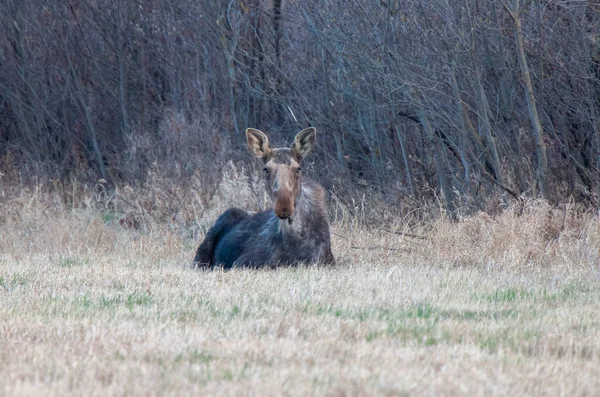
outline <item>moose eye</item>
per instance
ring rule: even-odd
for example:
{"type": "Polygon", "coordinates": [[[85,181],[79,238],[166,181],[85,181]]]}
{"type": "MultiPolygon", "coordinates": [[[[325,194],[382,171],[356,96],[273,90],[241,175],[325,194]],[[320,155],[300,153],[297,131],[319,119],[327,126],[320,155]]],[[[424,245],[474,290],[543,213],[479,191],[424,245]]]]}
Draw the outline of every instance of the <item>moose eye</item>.
{"type": "Polygon", "coordinates": [[[268,174],[269,171],[267,167],[264,167],[263,170],[264,173],[267,174],[268,174]]]}
{"type": "Polygon", "coordinates": [[[297,173],[301,173],[299,172],[303,169],[300,167],[299,166],[296,170],[297,173]]]}

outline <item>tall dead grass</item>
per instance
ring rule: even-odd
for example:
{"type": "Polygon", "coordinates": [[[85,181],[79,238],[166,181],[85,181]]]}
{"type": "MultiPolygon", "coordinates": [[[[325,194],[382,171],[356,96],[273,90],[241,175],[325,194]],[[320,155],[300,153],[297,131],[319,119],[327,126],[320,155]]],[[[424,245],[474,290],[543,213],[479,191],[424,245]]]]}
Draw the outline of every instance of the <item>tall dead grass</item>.
{"type": "Polygon", "coordinates": [[[560,208],[556,208],[541,200],[528,200],[523,207],[515,205],[493,217],[483,213],[460,219],[457,223],[441,219],[435,222],[429,235],[432,243],[431,250],[433,254],[440,262],[463,266],[508,267],[526,270],[556,266],[576,267],[592,269],[599,267],[600,227],[600,219],[597,214],[573,205],[566,204],[560,208]]]}
{"type": "MultiPolygon", "coordinates": [[[[200,176],[194,175],[184,184],[161,176],[158,170],[151,171],[143,187],[122,186],[110,191],[102,180],[93,186],[73,184],[69,189],[49,181],[29,188],[0,185],[0,251],[6,255],[53,254],[90,254],[97,251],[122,252],[127,255],[146,257],[172,256],[190,260],[195,247],[220,213],[232,206],[258,212],[269,205],[261,180],[243,168],[229,162],[219,183],[207,188],[200,176]]],[[[366,199],[358,203],[342,203],[334,196],[330,198],[334,251],[341,263],[367,257],[382,263],[395,263],[399,258],[433,266],[503,268],[527,271],[555,267],[596,269],[600,266],[600,218],[597,213],[569,203],[557,208],[542,200],[530,200],[521,205],[510,206],[494,216],[483,213],[462,217],[456,221],[440,216],[434,218],[414,215],[418,209],[402,217],[377,202],[370,202],[366,199]],[[385,223],[372,223],[371,214],[387,219],[385,223]]]]}

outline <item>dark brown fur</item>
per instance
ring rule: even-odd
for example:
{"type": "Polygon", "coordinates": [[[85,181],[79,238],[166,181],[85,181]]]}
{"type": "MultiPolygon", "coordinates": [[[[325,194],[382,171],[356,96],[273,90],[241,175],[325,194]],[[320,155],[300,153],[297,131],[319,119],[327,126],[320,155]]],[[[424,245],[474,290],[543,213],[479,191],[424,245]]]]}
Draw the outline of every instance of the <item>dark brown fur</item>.
{"type": "Polygon", "coordinates": [[[302,131],[297,135],[291,148],[271,149],[266,135],[258,130],[248,129],[246,133],[249,150],[263,161],[267,190],[273,202],[273,208],[251,216],[239,208],[232,208],[224,212],[209,231],[196,252],[194,264],[201,267],[210,267],[221,265],[225,268],[248,266],[255,267],[283,265],[294,265],[300,263],[316,263],[331,264],[335,263],[330,244],[330,234],[326,208],[324,189],[319,185],[302,177],[300,168],[301,160],[313,149],[316,133],[314,127],[302,131]]]}

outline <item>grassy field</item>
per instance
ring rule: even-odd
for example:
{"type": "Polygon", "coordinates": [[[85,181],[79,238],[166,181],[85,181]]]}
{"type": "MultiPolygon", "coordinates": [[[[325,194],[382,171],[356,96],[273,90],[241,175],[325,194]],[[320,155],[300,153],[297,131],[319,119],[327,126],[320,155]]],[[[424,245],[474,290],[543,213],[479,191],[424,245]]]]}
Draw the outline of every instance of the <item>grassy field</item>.
{"type": "Polygon", "coordinates": [[[20,200],[0,222],[0,395],[323,395],[332,396],[505,395],[591,396],[600,391],[600,268],[599,263],[600,227],[597,215],[552,209],[543,203],[529,203],[523,214],[510,210],[493,218],[482,214],[453,223],[441,220],[415,231],[425,239],[406,238],[399,227],[386,231],[341,221],[334,226],[334,251],[340,264],[333,268],[306,267],[271,270],[198,271],[189,267],[197,241],[172,225],[158,223],[145,230],[128,226],[109,213],[97,210],[50,209],[40,201],[20,200]]]}

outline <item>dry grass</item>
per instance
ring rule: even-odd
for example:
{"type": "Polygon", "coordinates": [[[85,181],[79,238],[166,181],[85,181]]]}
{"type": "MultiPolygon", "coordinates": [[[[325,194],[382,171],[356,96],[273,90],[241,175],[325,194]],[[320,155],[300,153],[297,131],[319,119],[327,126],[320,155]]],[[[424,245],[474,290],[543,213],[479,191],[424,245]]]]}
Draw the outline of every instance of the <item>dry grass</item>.
{"type": "MultiPolygon", "coordinates": [[[[4,196],[0,219],[0,395],[399,395],[594,395],[600,388],[597,370],[600,359],[600,225],[595,215],[573,209],[557,210],[542,202],[529,202],[522,215],[510,209],[493,218],[483,214],[453,223],[441,220],[404,231],[425,236],[425,240],[394,234],[402,231],[403,221],[384,230],[369,229],[344,217],[335,227],[334,251],[340,263],[337,268],[306,268],[269,270],[199,271],[188,268],[201,232],[227,203],[227,190],[242,186],[222,187],[210,201],[191,198],[183,205],[160,212],[162,193],[117,197],[108,205],[90,192],[88,204],[69,207],[54,194],[23,191],[4,196]],[[118,199],[129,201],[128,212],[118,205],[118,199]]],[[[260,206],[251,189],[235,198],[260,206]]]]}

